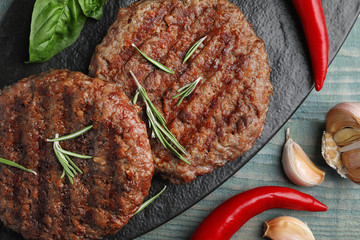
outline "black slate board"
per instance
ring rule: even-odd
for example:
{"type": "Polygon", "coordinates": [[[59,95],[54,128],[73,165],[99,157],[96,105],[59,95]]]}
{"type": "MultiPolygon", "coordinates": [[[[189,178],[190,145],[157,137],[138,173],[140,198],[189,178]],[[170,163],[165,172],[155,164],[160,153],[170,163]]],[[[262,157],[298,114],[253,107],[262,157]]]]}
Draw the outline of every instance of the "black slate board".
{"type": "MultiPolygon", "coordinates": [[[[253,148],[242,157],[211,173],[185,185],[172,185],[155,175],[151,190],[151,195],[159,191],[165,183],[169,186],[161,197],[142,212],[130,220],[128,224],[115,235],[106,239],[130,239],[143,234],[164,223],[187,209],[207,195],[235,173],[261,149],[282,126],[304,100],[313,88],[313,82],[310,59],[298,16],[289,0],[257,0],[234,0],[233,2],[242,10],[247,18],[253,25],[255,31],[265,42],[272,71],[271,77],[274,88],[266,123],[262,136],[257,140],[253,148]]],[[[130,5],[134,0],[108,0],[104,8],[104,17],[99,21],[88,20],[79,39],[74,45],[62,52],[46,63],[40,64],[23,64],[28,58],[27,52],[30,21],[34,0],[15,0],[0,23],[0,88],[10,84],[24,77],[54,68],[66,68],[87,73],[87,68],[95,46],[100,42],[117,14],[118,8],[130,5]]],[[[348,34],[360,11],[360,0],[327,0],[323,2],[328,27],[330,44],[329,58],[333,59],[348,34]]],[[[20,235],[7,229],[1,223],[0,228],[0,239],[22,239],[20,235]]],[[[191,233],[184,233],[184,237],[190,237],[191,233]]]]}

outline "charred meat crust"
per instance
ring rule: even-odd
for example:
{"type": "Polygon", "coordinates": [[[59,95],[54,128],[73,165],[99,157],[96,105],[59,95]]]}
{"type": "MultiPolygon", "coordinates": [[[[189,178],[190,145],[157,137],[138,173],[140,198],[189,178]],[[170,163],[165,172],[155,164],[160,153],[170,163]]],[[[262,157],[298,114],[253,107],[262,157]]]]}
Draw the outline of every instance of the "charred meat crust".
{"type": "Polygon", "coordinates": [[[71,239],[98,238],[114,233],[122,227],[136,211],[148,194],[154,167],[145,125],[138,116],[139,110],[130,104],[128,98],[116,84],[98,79],[92,79],[81,73],[64,70],[55,70],[26,78],[11,86],[4,88],[0,95],[0,156],[18,163],[37,172],[37,176],[19,169],[0,164],[0,218],[6,226],[20,233],[27,239],[71,239]],[[75,139],[61,142],[62,147],[71,151],[93,156],[93,159],[72,159],[85,174],[75,176],[72,186],[65,177],[61,180],[62,168],[54,155],[51,143],[46,142],[46,138],[53,138],[56,133],[63,135],[77,131],[89,125],[95,125],[92,130],[75,139]]]}
{"type": "Polygon", "coordinates": [[[161,145],[157,139],[150,140],[155,160],[155,170],[173,183],[185,183],[193,180],[199,175],[205,174],[240,156],[251,148],[262,131],[272,90],[268,60],[263,41],[257,37],[242,13],[237,6],[225,0],[149,0],[135,3],[127,8],[120,9],[118,16],[101,43],[97,46],[89,68],[91,75],[104,79],[117,82],[129,97],[133,98],[137,87],[129,74],[130,70],[134,72],[140,82],[145,88],[151,100],[167,121],[167,126],[189,153],[188,159],[192,165],[188,165],[178,159],[161,145]],[[184,100],[179,107],[176,106],[178,99],[172,99],[178,89],[201,76],[202,80],[191,95],[184,100]],[[176,74],[168,74],[158,69],[141,56],[131,45],[133,42],[144,53],[173,70],[176,74]],[[182,61],[188,49],[203,36],[208,37],[184,65],[182,61]]]}

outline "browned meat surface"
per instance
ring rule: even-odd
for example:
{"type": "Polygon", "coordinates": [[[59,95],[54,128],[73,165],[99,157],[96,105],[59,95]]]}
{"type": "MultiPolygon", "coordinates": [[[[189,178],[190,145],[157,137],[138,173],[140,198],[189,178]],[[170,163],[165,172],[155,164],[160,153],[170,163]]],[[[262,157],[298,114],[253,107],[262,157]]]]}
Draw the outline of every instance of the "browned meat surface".
{"type": "Polygon", "coordinates": [[[37,172],[37,176],[10,166],[0,164],[0,218],[6,226],[20,233],[27,239],[72,239],[97,238],[114,233],[122,227],[136,211],[148,194],[153,171],[153,161],[145,125],[138,116],[138,110],[129,104],[129,100],[116,84],[97,79],[92,79],[80,73],[63,70],[57,70],[24,79],[0,92],[0,156],[18,163],[37,172]],[[71,158],[85,174],[75,176],[73,186],[66,178],[60,179],[63,169],[54,155],[52,143],[46,142],[46,138],[53,138],[55,134],[66,135],[92,124],[94,128],[78,138],[61,142],[63,148],[74,152],[93,156],[93,159],[83,159],[71,158]]]}
{"type": "Polygon", "coordinates": [[[108,31],[107,35],[97,47],[89,69],[92,76],[117,82],[131,99],[135,94],[136,86],[128,71],[132,70],[146,90],[153,103],[164,116],[170,129],[189,153],[187,158],[192,164],[188,165],[178,159],[156,139],[150,140],[155,160],[155,170],[174,183],[182,183],[194,180],[196,176],[205,174],[240,156],[251,148],[254,142],[261,134],[265,120],[272,88],[269,77],[270,71],[263,41],[256,36],[240,10],[233,4],[225,0],[149,0],[134,3],[128,8],[120,9],[117,19],[108,31]],[[203,78],[191,96],[187,97],[177,108],[178,99],[172,99],[178,89],[201,76],[203,78]],[[166,73],[152,65],[131,46],[132,42],[146,54],[174,70],[175,74],[166,73]],[[204,36],[208,37],[184,65],[182,61],[188,49],[198,40],[204,36]]]}

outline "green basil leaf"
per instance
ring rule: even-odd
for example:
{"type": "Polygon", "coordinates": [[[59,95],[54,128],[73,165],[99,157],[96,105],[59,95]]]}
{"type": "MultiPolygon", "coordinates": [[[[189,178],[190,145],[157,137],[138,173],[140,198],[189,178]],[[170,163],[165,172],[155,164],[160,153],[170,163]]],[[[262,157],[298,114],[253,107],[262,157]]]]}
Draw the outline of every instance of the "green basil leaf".
{"type": "Polygon", "coordinates": [[[45,62],[55,55],[75,42],[79,36],[86,19],[77,0],[36,0],[32,14],[30,38],[29,39],[29,62],[45,62]]]}
{"type": "Polygon", "coordinates": [[[102,8],[106,0],[78,0],[82,10],[84,14],[88,17],[94,18],[94,19],[98,20],[101,18],[102,14],[102,8]]]}

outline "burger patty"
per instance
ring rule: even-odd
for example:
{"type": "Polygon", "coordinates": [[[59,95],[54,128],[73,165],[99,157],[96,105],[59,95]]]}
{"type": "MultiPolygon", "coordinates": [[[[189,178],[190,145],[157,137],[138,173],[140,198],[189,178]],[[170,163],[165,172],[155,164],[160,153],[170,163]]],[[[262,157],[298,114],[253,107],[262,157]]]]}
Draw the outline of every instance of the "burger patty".
{"type": "Polygon", "coordinates": [[[156,139],[150,140],[155,162],[155,170],[173,183],[185,183],[193,180],[199,175],[206,174],[243,154],[253,146],[254,142],[261,134],[265,120],[272,88],[270,81],[270,69],[263,41],[257,37],[239,8],[226,0],[148,0],[134,3],[130,6],[119,10],[117,18],[101,43],[97,46],[89,68],[90,76],[117,82],[129,97],[133,98],[137,88],[128,71],[134,72],[141,85],[145,88],[151,101],[166,119],[168,127],[188,153],[187,160],[192,163],[189,165],[179,160],[156,139]],[[199,77],[203,77],[191,95],[177,107],[178,99],[173,99],[178,89],[194,81],[199,77]],[[136,45],[142,52],[173,70],[175,74],[170,74],[158,69],[137,52],[131,44],[136,45]],[[205,40],[184,65],[182,62],[185,55],[192,45],[205,36],[205,40]]]}
{"type": "Polygon", "coordinates": [[[81,73],[64,70],[55,70],[24,79],[0,92],[0,157],[13,161],[37,172],[37,175],[6,165],[0,164],[0,218],[6,226],[20,233],[27,239],[72,239],[99,238],[117,231],[132,217],[148,194],[154,169],[151,151],[145,125],[138,116],[139,109],[129,104],[129,99],[116,84],[98,79],[92,79],[81,73]],[[62,148],[77,153],[94,156],[90,159],[71,158],[84,174],[75,175],[73,185],[66,178],[61,178],[63,169],[54,154],[52,143],[46,141],[47,138],[54,138],[56,132],[61,136],[75,132],[93,124],[93,129],[74,139],[60,142],[62,148]]]}

